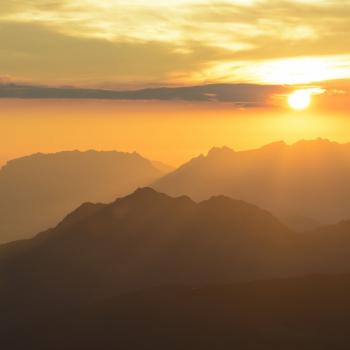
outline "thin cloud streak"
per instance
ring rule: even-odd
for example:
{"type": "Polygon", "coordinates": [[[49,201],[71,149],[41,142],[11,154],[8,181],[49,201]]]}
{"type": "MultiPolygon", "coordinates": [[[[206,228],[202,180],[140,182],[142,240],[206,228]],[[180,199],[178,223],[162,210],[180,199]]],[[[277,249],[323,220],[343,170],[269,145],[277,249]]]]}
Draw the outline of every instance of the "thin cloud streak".
{"type": "Polygon", "coordinates": [[[153,88],[130,91],[119,91],[95,89],[69,88],[59,88],[40,86],[21,85],[4,81],[0,86],[0,98],[40,99],[94,99],[117,100],[139,100],[178,101],[205,102],[224,102],[231,103],[232,107],[241,108],[273,107],[274,103],[273,99],[278,95],[286,94],[290,89],[280,86],[275,86],[247,84],[218,84],[187,87],[163,88],[153,88]]]}

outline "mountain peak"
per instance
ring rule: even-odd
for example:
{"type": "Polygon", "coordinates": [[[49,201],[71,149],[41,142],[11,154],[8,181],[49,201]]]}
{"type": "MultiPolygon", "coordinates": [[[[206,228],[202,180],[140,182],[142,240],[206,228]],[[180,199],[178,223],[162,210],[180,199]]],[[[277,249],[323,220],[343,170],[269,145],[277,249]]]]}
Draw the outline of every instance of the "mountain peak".
{"type": "Polygon", "coordinates": [[[224,195],[217,195],[209,197],[210,198],[199,203],[199,205],[213,208],[216,210],[223,210],[223,208],[230,210],[239,212],[244,211],[248,212],[252,215],[259,213],[264,213],[264,215],[273,216],[269,212],[255,205],[242,200],[236,199],[232,199],[234,198],[224,195]]]}
{"type": "Polygon", "coordinates": [[[117,199],[115,203],[119,203],[122,201],[126,201],[131,202],[140,203],[144,204],[144,202],[153,204],[161,202],[178,201],[189,202],[194,203],[189,197],[185,196],[172,197],[166,194],[157,191],[150,187],[143,187],[141,188],[137,188],[134,192],[127,196],[122,198],[117,199]]]}
{"type": "Polygon", "coordinates": [[[140,187],[136,189],[130,196],[154,196],[163,195],[152,188],[150,187],[140,187]]]}
{"type": "Polygon", "coordinates": [[[293,144],[293,146],[305,147],[306,146],[316,146],[314,147],[321,146],[329,146],[340,145],[336,142],[328,140],[330,139],[320,138],[316,138],[318,139],[311,140],[307,140],[303,139],[293,144]]]}
{"type": "Polygon", "coordinates": [[[60,222],[58,226],[62,227],[77,223],[78,222],[85,219],[90,216],[94,214],[107,206],[106,204],[98,203],[85,202],[72,212],[65,217],[63,221],[60,222]]]}
{"type": "Polygon", "coordinates": [[[279,217],[300,216],[312,217],[321,222],[335,222],[349,216],[350,204],[346,197],[350,192],[348,184],[350,173],[349,159],[350,155],[350,143],[339,143],[321,138],[313,140],[302,140],[293,144],[278,141],[259,148],[234,152],[228,148],[213,148],[207,156],[197,158],[185,164],[178,170],[155,182],[154,189],[173,195],[186,194],[197,201],[208,199],[212,195],[223,194],[255,204],[268,210],[279,217]]]}
{"type": "Polygon", "coordinates": [[[225,146],[221,147],[214,147],[209,151],[207,156],[210,157],[215,157],[220,156],[222,157],[227,156],[231,156],[236,153],[235,152],[234,150],[228,147],[225,146]]]}
{"type": "Polygon", "coordinates": [[[164,199],[171,198],[167,195],[162,193],[157,192],[157,191],[150,187],[139,187],[133,192],[125,197],[119,198],[115,201],[115,203],[119,203],[121,201],[133,201],[137,202],[142,201],[142,202],[151,200],[164,199]]]}
{"type": "Polygon", "coordinates": [[[286,147],[287,145],[285,141],[282,140],[280,141],[273,142],[262,147],[262,149],[280,149],[286,147]]]}

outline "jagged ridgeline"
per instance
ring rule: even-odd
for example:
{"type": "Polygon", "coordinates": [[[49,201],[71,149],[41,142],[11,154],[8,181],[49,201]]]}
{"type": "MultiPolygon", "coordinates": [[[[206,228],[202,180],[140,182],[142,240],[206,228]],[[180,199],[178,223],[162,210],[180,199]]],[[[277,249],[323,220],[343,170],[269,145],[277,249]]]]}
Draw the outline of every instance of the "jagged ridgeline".
{"type": "Polygon", "coordinates": [[[157,180],[151,187],[162,192],[177,196],[185,194],[196,200],[206,199],[213,195],[223,194],[255,204],[270,211],[295,228],[311,228],[317,226],[317,222],[322,223],[335,223],[344,219],[350,219],[350,152],[350,144],[341,144],[322,139],[310,141],[301,141],[289,146],[283,142],[277,142],[255,150],[243,151],[236,152],[228,148],[213,148],[206,156],[202,155],[189,161],[178,169],[157,180]]]}

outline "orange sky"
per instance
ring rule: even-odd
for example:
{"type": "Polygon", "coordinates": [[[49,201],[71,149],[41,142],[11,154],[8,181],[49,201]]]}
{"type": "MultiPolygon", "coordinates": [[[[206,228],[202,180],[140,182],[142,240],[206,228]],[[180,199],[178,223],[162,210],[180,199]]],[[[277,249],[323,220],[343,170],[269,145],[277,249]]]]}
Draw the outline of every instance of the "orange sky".
{"type": "MultiPolygon", "coordinates": [[[[11,158],[35,152],[50,152],[75,149],[112,149],[139,152],[147,157],[176,165],[214,146],[226,145],[238,149],[257,147],[269,142],[282,139],[289,142],[304,138],[323,137],[338,141],[349,141],[350,77],[350,3],[346,0],[155,0],[58,0],[52,1],[30,0],[26,1],[0,0],[0,164],[11,158]],[[228,103],[207,103],[75,100],[7,100],[2,97],[21,97],[18,86],[29,85],[35,90],[40,86],[60,87],[64,86],[107,89],[137,88],[155,86],[185,86],[215,83],[243,83],[265,85],[276,84],[284,90],[309,89],[313,99],[311,108],[297,112],[287,106],[287,96],[273,95],[274,107],[265,103],[265,108],[239,109],[228,103]]],[[[262,105],[258,97],[256,105],[262,105]]]]}
{"type": "Polygon", "coordinates": [[[0,162],[16,157],[37,152],[51,152],[76,149],[85,150],[89,149],[131,151],[136,151],[151,159],[163,161],[172,165],[177,165],[201,153],[207,152],[211,147],[226,145],[235,149],[246,149],[260,146],[267,143],[282,139],[288,142],[293,142],[297,140],[321,137],[343,142],[349,141],[350,119],[346,112],[321,112],[315,107],[305,111],[293,111],[287,107],[273,110],[264,109],[238,110],[226,103],[189,103],[100,101],[54,100],[0,100],[0,143],[0,162]]]}

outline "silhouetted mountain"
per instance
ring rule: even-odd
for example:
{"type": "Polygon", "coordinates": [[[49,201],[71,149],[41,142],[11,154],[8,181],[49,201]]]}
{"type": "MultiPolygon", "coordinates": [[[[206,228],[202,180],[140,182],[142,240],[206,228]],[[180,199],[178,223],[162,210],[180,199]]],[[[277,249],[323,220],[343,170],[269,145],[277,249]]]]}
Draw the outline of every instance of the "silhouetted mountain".
{"type": "Polygon", "coordinates": [[[171,172],[175,170],[175,167],[169,165],[159,161],[151,161],[154,167],[161,171],[164,175],[171,172]]]}
{"type": "Polygon", "coordinates": [[[322,226],[323,225],[319,222],[311,218],[303,216],[290,216],[286,217],[281,217],[278,219],[293,231],[300,232],[304,232],[314,230],[322,226]]]}
{"type": "Polygon", "coordinates": [[[69,215],[55,228],[42,233],[30,240],[11,243],[0,247],[0,292],[14,296],[19,291],[26,290],[27,294],[41,295],[50,291],[54,286],[58,295],[73,294],[83,299],[87,290],[94,296],[160,285],[179,284],[198,285],[313,273],[337,273],[350,272],[350,259],[347,249],[350,245],[350,221],[327,227],[304,234],[298,234],[289,230],[269,213],[253,205],[221,196],[213,197],[197,204],[187,197],[173,198],[145,187],[110,204],[97,204],[85,203],[69,215]]]}
{"type": "Polygon", "coordinates": [[[314,141],[301,141],[290,146],[282,142],[274,143],[256,150],[236,152],[227,148],[213,148],[206,157],[202,155],[193,159],[176,170],[155,182],[152,187],[159,191],[173,195],[187,195],[196,200],[202,200],[214,195],[222,194],[247,201],[255,204],[270,211],[278,217],[295,216],[305,216],[314,218],[322,223],[335,222],[344,219],[350,218],[350,155],[350,144],[340,144],[326,140],[319,139],[314,141]]]}
{"type": "Polygon", "coordinates": [[[29,237],[40,231],[55,225],[63,218],[66,213],[71,211],[83,202],[89,201],[96,202],[109,202],[117,196],[122,196],[134,191],[137,187],[145,185],[161,176],[164,172],[160,170],[149,161],[135,153],[131,154],[118,152],[100,152],[94,151],[82,152],[74,151],[51,154],[38,154],[9,161],[0,171],[0,242],[9,241],[29,237]]]}
{"type": "Polygon", "coordinates": [[[179,283],[202,284],[285,274],[290,257],[287,253],[293,245],[293,238],[288,229],[267,212],[249,204],[224,197],[214,197],[198,204],[186,197],[172,198],[148,188],[138,190],[131,195],[107,205],[84,204],[68,216],[55,228],[41,234],[30,240],[12,243],[0,247],[0,277],[2,281],[0,291],[10,292],[12,296],[18,291],[26,290],[27,294],[43,294],[54,288],[61,295],[68,293],[78,294],[82,299],[87,290],[91,293],[101,294],[116,290],[121,291],[165,284],[175,284],[179,283]]]}
{"type": "Polygon", "coordinates": [[[124,349],[206,349],[234,347],[250,349],[323,349],[341,349],[344,342],[348,345],[350,276],[331,277],[319,276],[298,279],[252,282],[230,286],[222,286],[237,281],[317,273],[350,272],[350,221],[301,234],[292,232],[266,211],[247,203],[219,195],[197,204],[185,196],[173,198],[149,188],[143,188],[110,204],[85,203],[72,212],[56,227],[27,240],[0,245],[0,333],[2,345],[12,349],[106,349],[120,347],[124,349]]]}
{"type": "Polygon", "coordinates": [[[268,105],[271,96],[278,94],[285,93],[291,91],[287,87],[276,85],[238,84],[212,84],[195,86],[171,87],[147,88],[139,90],[128,90],[124,91],[67,87],[59,87],[37,86],[14,84],[0,84],[0,98],[18,98],[33,99],[38,98],[43,99],[48,98],[53,99],[57,98],[62,99],[100,99],[123,100],[165,100],[204,101],[212,101],[231,102],[243,107],[256,107],[268,105]]]}

